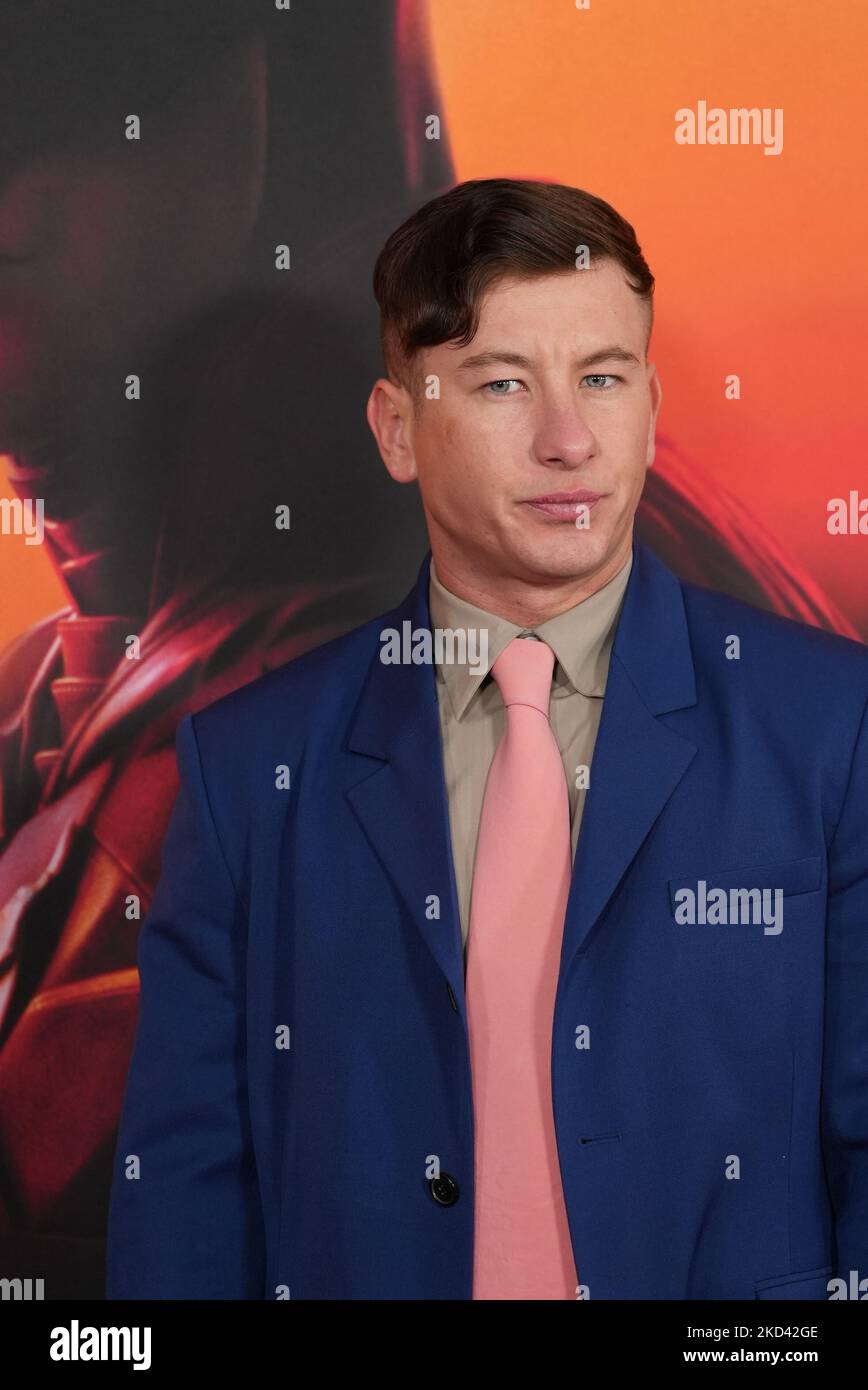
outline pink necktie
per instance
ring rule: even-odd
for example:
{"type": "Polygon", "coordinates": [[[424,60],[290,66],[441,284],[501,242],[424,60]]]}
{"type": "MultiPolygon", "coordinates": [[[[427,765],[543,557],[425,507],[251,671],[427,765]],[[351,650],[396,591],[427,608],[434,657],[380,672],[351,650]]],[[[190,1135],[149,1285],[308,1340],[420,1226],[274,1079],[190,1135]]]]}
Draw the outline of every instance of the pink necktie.
{"type": "Polygon", "coordinates": [[[472,882],[466,986],[475,1122],[475,1213],[473,1298],[492,1300],[576,1299],[577,1279],[564,1202],[555,1135],[551,1091],[552,1019],[571,870],[569,797],[563,763],[548,720],[554,651],[542,641],[515,637],[491,667],[506,706],[506,730],[494,754],[486,783],[472,882]]]}

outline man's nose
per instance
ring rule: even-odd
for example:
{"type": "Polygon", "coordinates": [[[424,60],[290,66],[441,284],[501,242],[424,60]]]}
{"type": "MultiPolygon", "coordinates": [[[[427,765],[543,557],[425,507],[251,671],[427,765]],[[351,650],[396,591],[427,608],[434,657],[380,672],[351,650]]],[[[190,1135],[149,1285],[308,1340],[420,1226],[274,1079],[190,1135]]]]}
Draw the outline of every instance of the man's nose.
{"type": "Polygon", "coordinates": [[[559,462],[566,466],[575,467],[581,466],[595,452],[597,441],[585,418],[581,403],[576,397],[574,386],[569,393],[561,393],[555,398],[549,397],[541,403],[535,440],[535,453],[542,462],[559,462]]]}

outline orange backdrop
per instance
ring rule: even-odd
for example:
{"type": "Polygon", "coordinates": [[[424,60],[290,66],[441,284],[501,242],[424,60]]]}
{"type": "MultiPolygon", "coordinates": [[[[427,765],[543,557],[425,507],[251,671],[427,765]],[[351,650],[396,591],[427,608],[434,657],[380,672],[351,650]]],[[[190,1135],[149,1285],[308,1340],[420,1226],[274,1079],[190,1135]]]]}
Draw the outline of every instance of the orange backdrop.
{"type": "Polygon", "coordinates": [[[820,6],[809,0],[593,0],[585,11],[569,0],[429,0],[430,32],[457,179],[502,175],[546,177],[586,188],[611,202],[633,223],[657,282],[654,354],[664,388],[661,429],[746,501],[804,564],[861,630],[868,633],[868,536],[829,536],[826,502],[855,488],[868,497],[865,441],[868,429],[868,277],[864,230],[868,222],[864,146],[868,4],[853,0],[820,6]],[[783,150],[770,157],[758,146],[677,145],[674,111],[701,101],[717,107],[783,107],[783,150]],[[741,400],[726,400],[723,379],[734,372],[741,378],[741,400]]]}

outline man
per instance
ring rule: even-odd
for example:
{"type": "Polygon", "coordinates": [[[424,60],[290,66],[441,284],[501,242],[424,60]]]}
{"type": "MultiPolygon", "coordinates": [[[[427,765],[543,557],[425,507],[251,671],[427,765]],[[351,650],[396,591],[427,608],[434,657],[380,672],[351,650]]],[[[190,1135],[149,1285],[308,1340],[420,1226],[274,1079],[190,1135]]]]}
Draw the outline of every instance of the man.
{"type": "Polygon", "coordinates": [[[868,721],[868,649],[678,580],[633,534],[634,516],[653,449],[662,388],[648,354],[654,282],[631,227],[610,205],[580,190],[521,180],[465,183],[422,207],[387,240],[374,273],[388,375],[372,388],[367,416],[391,478],[419,484],[432,549],[399,607],[182,720],[177,737],[181,790],[165,841],[161,880],[140,938],[141,1012],[123,1110],[110,1209],[110,1297],[358,1299],[825,1299],[834,1277],[868,1273],[868,721]]]}

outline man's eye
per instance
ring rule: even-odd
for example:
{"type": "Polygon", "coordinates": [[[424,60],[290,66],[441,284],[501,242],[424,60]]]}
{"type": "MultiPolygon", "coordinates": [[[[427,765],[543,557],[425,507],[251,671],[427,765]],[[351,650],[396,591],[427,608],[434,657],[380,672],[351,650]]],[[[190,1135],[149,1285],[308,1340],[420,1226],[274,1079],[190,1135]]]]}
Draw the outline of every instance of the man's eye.
{"type": "Polygon", "coordinates": [[[522,384],[516,379],[501,379],[487,383],[484,389],[492,394],[499,395],[515,394],[510,390],[496,389],[512,386],[519,386],[522,384]]]}
{"type": "Polygon", "coordinates": [[[582,380],[594,384],[595,389],[609,390],[612,386],[601,386],[598,384],[608,382],[613,383],[621,379],[614,375],[600,374],[591,374],[585,376],[582,380]]]}

